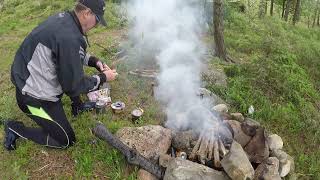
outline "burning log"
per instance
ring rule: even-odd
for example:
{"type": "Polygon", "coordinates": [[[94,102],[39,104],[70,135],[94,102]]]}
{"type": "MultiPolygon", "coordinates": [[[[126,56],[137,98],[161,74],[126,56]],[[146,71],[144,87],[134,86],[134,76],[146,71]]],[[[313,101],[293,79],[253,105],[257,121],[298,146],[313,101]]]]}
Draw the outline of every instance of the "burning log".
{"type": "Polygon", "coordinates": [[[116,137],[111,134],[103,124],[99,123],[94,129],[92,129],[93,134],[99,138],[105,141],[112,146],[120,151],[125,157],[127,161],[131,164],[136,165],[156,176],[157,178],[162,179],[164,175],[164,169],[162,168],[158,165],[151,162],[151,161],[144,157],[138,152],[134,149],[132,149],[123,143],[116,137]]]}

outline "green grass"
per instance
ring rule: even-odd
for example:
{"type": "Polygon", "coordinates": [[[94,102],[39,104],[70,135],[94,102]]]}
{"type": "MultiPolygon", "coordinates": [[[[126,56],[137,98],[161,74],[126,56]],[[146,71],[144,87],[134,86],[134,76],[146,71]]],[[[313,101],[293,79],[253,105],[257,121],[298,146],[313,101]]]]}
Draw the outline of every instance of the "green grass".
{"type": "MultiPolygon", "coordinates": [[[[319,148],[320,140],[319,133],[320,135],[320,108],[319,104],[320,100],[320,78],[319,74],[320,58],[320,32],[319,28],[309,29],[302,24],[295,27],[275,17],[267,17],[263,19],[249,19],[246,15],[238,13],[229,9],[229,15],[226,20],[225,35],[226,45],[230,54],[239,64],[223,65],[228,78],[228,88],[217,87],[209,84],[208,88],[220,95],[230,103],[233,111],[238,111],[259,121],[270,131],[279,135],[284,139],[285,149],[295,159],[296,171],[300,179],[320,179],[320,152],[319,148]],[[248,115],[247,111],[250,105],[254,105],[256,112],[252,115],[248,115]]],[[[212,63],[216,63],[213,59],[212,63]]]]}
{"type": "MultiPolygon", "coordinates": [[[[116,81],[111,83],[113,100],[120,100],[126,103],[127,107],[126,111],[120,115],[113,115],[110,109],[103,115],[97,115],[93,112],[85,113],[76,118],[71,117],[70,99],[65,96],[63,100],[64,105],[67,115],[76,134],[77,141],[75,145],[66,150],[50,149],[33,143],[29,141],[19,140],[17,150],[13,152],[7,152],[4,148],[0,148],[0,171],[3,179],[8,179],[47,178],[52,177],[60,179],[69,179],[73,177],[77,179],[84,178],[93,179],[91,178],[126,179],[136,179],[137,168],[129,166],[122,155],[117,151],[102,141],[98,140],[91,133],[90,128],[93,128],[98,121],[102,122],[114,133],[120,128],[126,126],[139,126],[130,122],[130,113],[132,109],[138,106],[140,99],[148,99],[145,105],[150,106],[146,111],[144,118],[139,125],[148,124],[158,124],[158,105],[150,97],[150,82],[127,76],[125,72],[126,65],[119,65],[118,69],[120,76],[116,81]]],[[[15,90],[10,81],[10,67],[16,51],[26,35],[35,27],[47,17],[52,14],[72,7],[75,2],[70,0],[66,1],[62,0],[54,1],[49,0],[39,1],[4,0],[4,8],[0,12],[0,50],[2,57],[0,65],[0,89],[1,93],[0,102],[0,118],[6,118],[19,119],[29,126],[37,126],[26,116],[25,116],[17,106],[15,100],[15,90]]],[[[123,24],[116,15],[116,6],[108,2],[107,7],[111,10],[106,12],[106,18],[108,21],[108,28],[98,28],[94,30],[89,35],[91,46],[89,50],[109,63],[111,62],[111,55],[107,53],[101,48],[94,44],[95,41],[106,47],[111,47],[111,53],[116,52],[116,47],[122,33],[113,33],[119,30],[123,24]]],[[[93,74],[96,70],[86,69],[87,73],[93,74]]],[[[0,141],[3,142],[3,133],[0,136],[0,141]]],[[[0,126],[0,131],[3,132],[3,127],[4,126],[0,126]]]]}

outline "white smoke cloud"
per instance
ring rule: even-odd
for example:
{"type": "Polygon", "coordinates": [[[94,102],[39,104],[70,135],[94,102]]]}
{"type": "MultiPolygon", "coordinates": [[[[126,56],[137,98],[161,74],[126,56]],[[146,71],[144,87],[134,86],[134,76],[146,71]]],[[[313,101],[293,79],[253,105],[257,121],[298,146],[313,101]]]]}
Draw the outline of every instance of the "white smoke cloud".
{"type": "Polygon", "coordinates": [[[201,5],[199,1],[183,0],[132,0],[127,4],[129,17],[132,21],[129,35],[134,44],[135,49],[139,52],[139,59],[152,56],[156,61],[160,69],[160,73],[157,78],[159,86],[157,87],[155,92],[156,98],[166,106],[167,119],[166,126],[173,129],[179,130],[194,129],[200,132],[206,129],[221,129],[220,124],[215,115],[209,110],[212,104],[209,100],[202,100],[197,96],[197,92],[200,87],[201,81],[201,56],[205,53],[206,49],[199,36],[203,32],[201,20],[205,19],[201,17],[201,5]]]}

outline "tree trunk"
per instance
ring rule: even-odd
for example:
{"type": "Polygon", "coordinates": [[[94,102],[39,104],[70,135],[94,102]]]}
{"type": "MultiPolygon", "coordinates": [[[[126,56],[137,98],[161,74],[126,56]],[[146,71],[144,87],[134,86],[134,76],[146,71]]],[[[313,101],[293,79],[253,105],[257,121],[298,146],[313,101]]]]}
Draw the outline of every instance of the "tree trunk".
{"type": "Polygon", "coordinates": [[[316,5],[315,12],[314,14],[312,27],[314,27],[315,26],[317,22],[317,18],[319,15],[318,16],[319,6],[319,1],[316,5]]]}
{"type": "Polygon", "coordinates": [[[214,5],[213,9],[214,19],[213,17],[214,31],[215,49],[216,55],[226,61],[227,61],[226,51],[224,43],[224,38],[223,31],[224,33],[223,16],[223,0],[214,0],[213,7],[214,5]]]}
{"type": "Polygon", "coordinates": [[[301,0],[297,0],[294,14],[293,19],[293,25],[297,24],[295,23],[299,21],[300,17],[301,4],[301,0]]]}
{"type": "Polygon", "coordinates": [[[318,14],[317,25],[320,26],[320,10],[318,8],[318,14]]]}
{"type": "Polygon", "coordinates": [[[287,0],[287,4],[286,5],[284,17],[285,21],[288,21],[289,14],[291,6],[292,0],[287,0]]]}
{"type": "Polygon", "coordinates": [[[260,18],[264,17],[265,13],[266,9],[265,11],[266,7],[265,4],[266,6],[266,0],[260,0],[259,11],[259,18],[260,18]]]}
{"type": "Polygon", "coordinates": [[[273,12],[274,0],[271,0],[270,7],[270,15],[273,16],[273,12]]]}
{"type": "Polygon", "coordinates": [[[283,0],[282,9],[282,13],[281,17],[284,18],[285,7],[286,1],[287,0],[283,0]]]}

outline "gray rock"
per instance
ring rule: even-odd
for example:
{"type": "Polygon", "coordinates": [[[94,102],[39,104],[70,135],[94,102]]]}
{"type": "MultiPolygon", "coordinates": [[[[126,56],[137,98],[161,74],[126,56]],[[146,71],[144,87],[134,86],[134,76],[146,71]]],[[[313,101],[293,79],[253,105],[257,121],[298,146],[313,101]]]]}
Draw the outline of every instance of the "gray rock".
{"type": "Polygon", "coordinates": [[[245,120],[241,125],[241,127],[244,133],[250,136],[254,136],[256,134],[256,130],[260,127],[260,123],[250,118],[245,118],[245,120]]]}
{"type": "Polygon", "coordinates": [[[227,103],[218,96],[209,90],[205,88],[199,88],[197,95],[201,97],[202,98],[210,99],[212,100],[214,104],[225,104],[227,103]]]}
{"type": "Polygon", "coordinates": [[[215,105],[212,109],[212,110],[222,113],[227,113],[228,111],[228,106],[225,104],[217,104],[219,105],[215,105]]]}
{"type": "Polygon", "coordinates": [[[116,136],[125,144],[132,148],[134,148],[142,155],[147,158],[154,161],[155,162],[157,162],[159,155],[162,154],[166,153],[171,145],[171,138],[172,140],[171,130],[164,128],[161,126],[148,125],[150,126],[136,127],[126,127],[121,129],[117,131],[116,136]]]}
{"type": "Polygon", "coordinates": [[[226,121],[231,127],[233,131],[234,135],[234,140],[238,142],[242,147],[246,147],[244,146],[247,145],[252,138],[252,137],[247,135],[242,131],[241,127],[241,123],[237,121],[233,120],[226,120],[226,121]]]}
{"type": "Polygon", "coordinates": [[[279,167],[279,173],[281,177],[283,177],[287,176],[290,172],[294,172],[294,159],[289,155],[285,152],[279,149],[275,150],[274,149],[271,153],[271,156],[274,157],[278,158],[279,162],[280,162],[279,167]]]}
{"type": "Polygon", "coordinates": [[[283,148],[283,142],[281,137],[276,134],[271,134],[273,135],[269,135],[267,139],[268,144],[269,146],[269,148],[272,152],[272,150],[281,149],[283,148]]]}
{"type": "Polygon", "coordinates": [[[203,67],[206,68],[201,71],[203,72],[202,74],[204,81],[210,83],[208,84],[213,84],[217,86],[226,87],[227,87],[227,77],[224,72],[223,69],[217,69],[214,65],[208,64],[208,65],[203,67]]]}
{"type": "Polygon", "coordinates": [[[264,128],[259,128],[256,132],[256,134],[255,135],[245,147],[244,149],[247,154],[249,158],[250,162],[258,163],[262,163],[263,161],[269,157],[269,149],[265,132],[264,128]]]}
{"type": "Polygon", "coordinates": [[[245,118],[244,117],[241,113],[232,113],[230,114],[232,118],[232,119],[236,120],[240,122],[244,122],[245,118]]]}
{"type": "Polygon", "coordinates": [[[228,175],[234,180],[242,180],[253,179],[254,175],[254,170],[246,154],[240,144],[235,141],[232,142],[231,148],[228,154],[222,159],[221,163],[223,168],[228,175]]]}
{"type": "Polygon", "coordinates": [[[137,174],[137,179],[140,180],[158,180],[158,178],[157,178],[152,174],[148,172],[143,169],[140,169],[137,174]]]}
{"type": "Polygon", "coordinates": [[[187,131],[179,131],[172,134],[173,135],[172,140],[172,146],[178,150],[181,151],[187,151],[191,148],[192,142],[197,140],[197,136],[195,132],[191,130],[187,131]]]}
{"type": "Polygon", "coordinates": [[[174,158],[167,154],[160,154],[159,159],[159,165],[163,167],[168,167],[169,164],[174,158]]]}
{"type": "Polygon", "coordinates": [[[261,180],[259,179],[268,180],[281,180],[281,178],[278,171],[279,167],[279,161],[277,158],[273,157],[269,157],[269,158],[258,166],[255,171],[255,175],[254,180],[261,180]]]}
{"type": "Polygon", "coordinates": [[[187,160],[185,160],[181,158],[176,158],[172,161],[171,161],[165,172],[164,180],[228,180],[230,179],[224,172],[215,170],[203,165],[187,160]]]}

